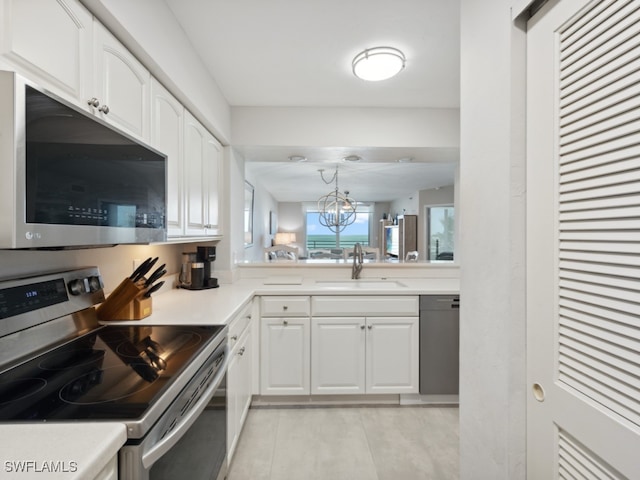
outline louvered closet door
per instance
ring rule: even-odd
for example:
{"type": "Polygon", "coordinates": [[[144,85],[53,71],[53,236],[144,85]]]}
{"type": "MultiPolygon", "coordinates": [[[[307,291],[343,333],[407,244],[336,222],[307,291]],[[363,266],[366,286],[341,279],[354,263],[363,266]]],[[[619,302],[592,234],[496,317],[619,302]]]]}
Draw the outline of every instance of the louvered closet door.
{"type": "Polygon", "coordinates": [[[527,377],[529,392],[527,410],[528,479],[601,479],[640,478],[640,0],[551,0],[528,22],[527,41],[527,377]]]}

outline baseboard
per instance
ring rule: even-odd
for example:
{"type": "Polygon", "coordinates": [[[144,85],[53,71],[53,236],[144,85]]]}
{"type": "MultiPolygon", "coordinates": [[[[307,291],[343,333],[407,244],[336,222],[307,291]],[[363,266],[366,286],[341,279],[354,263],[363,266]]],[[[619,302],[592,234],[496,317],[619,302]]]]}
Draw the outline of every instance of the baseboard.
{"type": "Polygon", "coordinates": [[[419,405],[442,406],[448,406],[455,407],[459,406],[459,395],[455,394],[445,394],[441,395],[433,394],[424,395],[416,394],[402,394],[400,397],[400,405],[419,405]]]}
{"type": "Polygon", "coordinates": [[[320,407],[335,406],[383,406],[387,405],[396,406],[400,405],[400,399],[398,394],[390,394],[386,395],[314,395],[292,396],[274,396],[254,395],[252,398],[251,408],[274,407],[311,407],[316,406],[320,407]]]}

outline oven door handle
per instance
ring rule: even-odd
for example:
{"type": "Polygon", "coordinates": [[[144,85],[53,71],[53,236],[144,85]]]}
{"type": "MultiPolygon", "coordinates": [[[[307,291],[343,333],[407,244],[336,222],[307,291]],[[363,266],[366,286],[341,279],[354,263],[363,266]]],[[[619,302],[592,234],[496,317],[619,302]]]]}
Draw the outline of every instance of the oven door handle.
{"type": "Polygon", "coordinates": [[[227,370],[229,359],[229,348],[225,345],[223,365],[218,370],[211,384],[203,394],[195,405],[181,421],[167,436],[142,455],[142,463],[145,469],[149,470],[151,466],[177,443],[192,425],[206,406],[220,385],[227,370]]]}

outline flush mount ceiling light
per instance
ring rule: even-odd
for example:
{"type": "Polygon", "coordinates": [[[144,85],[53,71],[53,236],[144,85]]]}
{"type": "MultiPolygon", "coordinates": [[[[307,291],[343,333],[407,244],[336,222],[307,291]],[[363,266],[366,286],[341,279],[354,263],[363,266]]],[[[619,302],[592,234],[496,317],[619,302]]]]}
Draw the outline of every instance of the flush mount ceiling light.
{"type": "Polygon", "coordinates": [[[322,180],[327,184],[332,183],[335,179],[335,190],[319,198],[318,202],[319,220],[320,224],[335,233],[341,232],[348,226],[354,223],[356,219],[356,207],[357,203],[354,199],[349,197],[349,191],[343,193],[339,192],[338,183],[338,167],[330,180],[324,178],[324,169],[319,169],[322,180]]]}
{"type": "Polygon", "coordinates": [[[404,68],[406,59],[402,51],[392,47],[376,47],[367,49],[357,55],[352,62],[353,73],[359,78],[369,81],[378,81],[387,79],[396,75],[404,68]]]}
{"type": "Polygon", "coordinates": [[[289,160],[295,162],[305,162],[307,161],[307,157],[300,155],[293,155],[288,157],[289,160]]]}
{"type": "Polygon", "coordinates": [[[346,156],[342,159],[344,162],[348,162],[353,163],[358,162],[362,160],[362,157],[361,157],[357,155],[348,155],[350,156],[346,156]]]}

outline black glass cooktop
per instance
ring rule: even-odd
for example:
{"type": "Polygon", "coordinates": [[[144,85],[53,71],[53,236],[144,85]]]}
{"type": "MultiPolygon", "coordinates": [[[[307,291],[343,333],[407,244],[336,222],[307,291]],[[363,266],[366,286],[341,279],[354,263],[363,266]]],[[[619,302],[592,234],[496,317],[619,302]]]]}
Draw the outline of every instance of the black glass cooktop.
{"type": "Polygon", "coordinates": [[[8,421],[114,419],[126,420],[139,418],[144,412],[168,387],[195,356],[225,327],[217,326],[114,326],[109,324],[71,342],[28,361],[0,375],[0,421],[8,421]]]}

